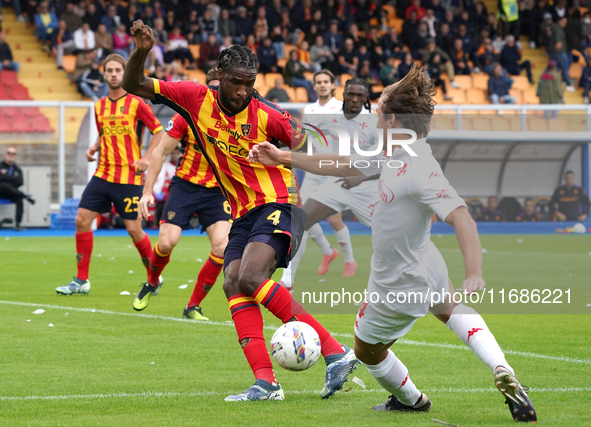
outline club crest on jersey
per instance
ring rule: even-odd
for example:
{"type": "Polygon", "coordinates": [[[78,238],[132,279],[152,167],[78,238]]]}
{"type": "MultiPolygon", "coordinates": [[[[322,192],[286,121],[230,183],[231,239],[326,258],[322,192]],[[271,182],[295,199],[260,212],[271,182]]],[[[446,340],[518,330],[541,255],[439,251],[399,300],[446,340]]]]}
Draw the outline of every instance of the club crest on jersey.
{"type": "Polygon", "coordinates": [[[251,124],[241,124],[241,130],[244,136],[247,138],[251,130],[251,124]]]}
{"type": "Polygon", "coordinates": [[[168,211],[167,216],[169,220],[171,220],[175,217],[176,213],[172,211],[168,211]]]}
{"type": "Polygon", "coordinates": [[[125,113],[125,111],[127,107],[125,106],[121,106],[120,109],[120,113],[125,113]]]}

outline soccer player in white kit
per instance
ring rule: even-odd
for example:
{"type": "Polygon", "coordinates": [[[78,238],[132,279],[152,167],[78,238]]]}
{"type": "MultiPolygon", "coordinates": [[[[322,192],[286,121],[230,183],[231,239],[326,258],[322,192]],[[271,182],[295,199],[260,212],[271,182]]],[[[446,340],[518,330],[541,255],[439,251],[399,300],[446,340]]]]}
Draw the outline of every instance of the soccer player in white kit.
{"type": "Polygon", "coordinates": [[[496,386],[504,396],[515,421],[537,421],[535,409],[482,317],[470,307],[448,300],[431,308],[431,298],[408,303],[396,302],[400,295],[410,296],[409,291],[425,295],[444,292],[454,293],[445,262],[430,238],[431,219],[434,213],[455,228],[457,239],[464,258],[466,277],[462,284],[463,292],[470,293],[484,290],[485,284],[482,275],[482,253],[476,226],[466,208],[465,203],[446,179],[426,140],[433,110],[434,87],[430,79],[414,66],[408,76],[384,89],[378,104],[379,128],[402,128],[414,130],[419,138],[410,146],[401,141],[402,148],[395,148],[390,159],[383,154],[370,158],[358,156],[314,155],[313,160],[334,160],[334,165],[324,164],[321,169],[318,161],[312,161],[305,154],[280,151],[270,144],[260,145],[250,153],[251,160],[269,164],[284,164],[318,173],[346,176],[381,173],[378,185],[381,201],[375,206],[372,222],[372,236],[373,252],[368,289],[370,300],[363,303],[355,321],[355,353],[378,383],[392,395],[373,410],[421,412],[428,411],[432,405],[427,396],[418,390],[410,378],[408,370],[390,349],[394,342],[406,334],[419,317],[423,317],[430,311],[459,337],[493,372],[496,386]],[[380,169],[370,167],[364,168],[342,167],[344,163],[359,164],[359,160],[369,160],[370,164],[377,165],[373,160],[382,160],[380,169]],[[418,155],[412,157],[404,147],[408,147],[418,155]],[[373,303],[372,293],[379,296],[373,303]]]}

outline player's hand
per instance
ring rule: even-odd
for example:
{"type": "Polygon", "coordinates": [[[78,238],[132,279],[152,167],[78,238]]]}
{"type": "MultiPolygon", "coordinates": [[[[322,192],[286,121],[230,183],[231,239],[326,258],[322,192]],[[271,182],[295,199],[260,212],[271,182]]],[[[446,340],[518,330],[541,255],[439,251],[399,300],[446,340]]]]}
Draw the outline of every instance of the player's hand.
{"type": "Polygon", "coordinates": [[[485,282],[481,276],[472,276],[465,279],[462,284],[462,290],[467,293],[470,294],[480,291],[484,290],[485,286],[485,282]]]}
{"type": "Polygon", "coordinates": [[[567,217],[562,213],[558,211],[556,211],[556,218],[560,221],[566,221],[567,217]]]}
{"type": "Polygon", "coordinates": [[[335,181],[336,182],[342,182],[341,187],[348,190],[357,186],[361,184],[364,180],[364,176],[353,176],[351,177],[341,178],[335,181]]]}
{"type": "Polygon", "coordinates": [[[144,24],[142,20],[137,20],[133,22],[130,32],[134,39],[137,48],[149,51],[151,50],[155,42],[155,38],[152,29],[148,26],[144,24]]]}
{"type": "Polygon", "coordinates": [[[156,203],[152,194],[143,194],[139,202],[138,206],[138,210],[140,217],[140,218],[148,220],[150,216],[149,212],[148,211],[148,205],[153,205],[156,203]]]}
{"type": "Polygon", "coordinates": [[[276,166],[281,165],[281,158],[282,152],[275,146],[268,142],[263,142],[253,146],[246,159],[250,162],[257,162],[267,166],[276,166]]]}
{"type": "Polygon", "coordinates": [[[149,161],[145,159],[142,157],[131,166],[135,166],[137,172],[145,172],[147,169],[149,165],[149,161]]]}
{"type": "Polygon", "coordinates": [[[587,214],[583,214],[579,216],[578,216],[577,220],[580,221],[584,221],[586,220],[588,215],[587,214]]]}
{"type": "Polygon", "coordinates": [[[93,155],[97,152],[91,147],[86,151],[85,155],[88,162],[92,162],[97,160],[96,159],[93,155]]]}

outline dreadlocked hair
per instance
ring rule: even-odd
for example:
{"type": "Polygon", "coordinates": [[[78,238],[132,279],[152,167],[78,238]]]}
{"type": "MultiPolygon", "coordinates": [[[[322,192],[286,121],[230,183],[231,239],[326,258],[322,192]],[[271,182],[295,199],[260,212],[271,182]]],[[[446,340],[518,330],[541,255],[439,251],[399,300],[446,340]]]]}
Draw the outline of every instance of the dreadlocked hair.
{"type": "Polygon", "coordinates": [[[381,96],[382,100],[382,114],[387,115],[394,114],[397,121],[400,121],[405,128],[415,131],[419,137],[427,136],[430,130],[430,125],[435,103],[434,98],[436,89],[431,80],[416,64],[413,64],[408,74],[403,78],[387,86],[383,91],[381,96]]]}
{"type": "MultiPolygon", "coordinates": [[[[256,72],[258,68],[257,58],[253,52],[249,47],[241,45],[234,45],[224,50],[219,54],[218,63],[214,70],[221,70],[224,72],[234,68],[244,68],[253,70],[256,72]]],[[[260,95],[256,89],[253,89],[253,93],[260,95]]]]}
{"type": "MultiPolygon", "coordinates": [[[[369,111],[371,111],[371,105],[369,97],[369,87],[368,83],[364,80],[360,78],[355,77],[350,79],[346,81],[344,90],[345,94],[347,90],[350,85],[360,85],[364,87],[368,95],[366,102],[362,105],[369,111]]],[[[346,96],[344,96],[343,99],[343,111],[345,110],[346,96]]]]}

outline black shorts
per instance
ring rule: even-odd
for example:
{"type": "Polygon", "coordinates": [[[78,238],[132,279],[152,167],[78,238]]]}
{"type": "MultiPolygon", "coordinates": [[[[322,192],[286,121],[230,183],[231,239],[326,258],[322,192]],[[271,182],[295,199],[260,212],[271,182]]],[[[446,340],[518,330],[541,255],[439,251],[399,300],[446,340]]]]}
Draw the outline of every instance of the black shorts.
{"type": "Polygon", "coordinates": [[[269,203],[253,209],[243,216],[235,220],[231,228],[224,258],[224,268],[233,261],[240,259],[248,243],[254,241],[261,241],[276,249],[277,268],[286,268],[291,258],[297,251],[302,239],[307,215],[302,209],[291,204],[277,203],[269,203]]]}
{"type": "Polygon", "coordinates": [[[138,217],[138,205],[142,194],[143,186],[130,184],[118,184],[109,182],[101,178],[93,176],[83,193],[79,203],[79,208],[83,208],[94,212],[103,213],[111,212],[111,204],[113,204],[117,213],[125,220],[136,220],[138,217]]]}
{"type": "Polygon", "coordinates": [[[209,226],[219,221],[232,221],[231,209],[220,188],[209,188],[191,183],[176,176],[171,179],[171,184],[169,188],[169,195],[164,207],[160,224],[165,223],[177,225],[184,230],[191,229],[190,220],[196,213],[199,217],[199,222],[202,228],[201,232],[205,231],[209,226]]]}

